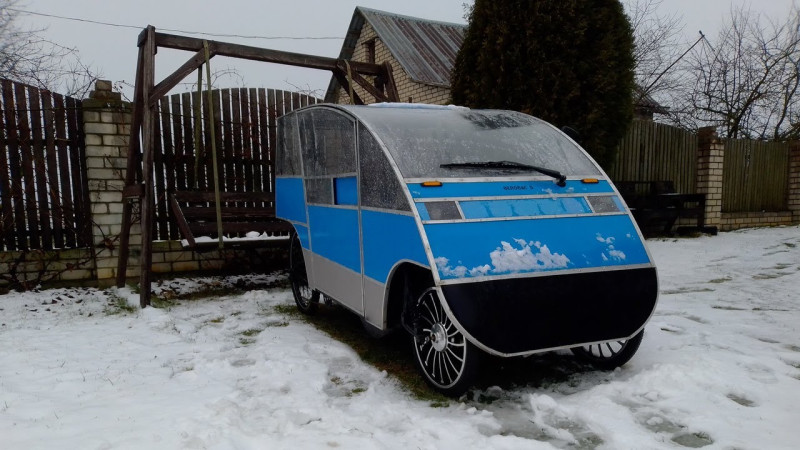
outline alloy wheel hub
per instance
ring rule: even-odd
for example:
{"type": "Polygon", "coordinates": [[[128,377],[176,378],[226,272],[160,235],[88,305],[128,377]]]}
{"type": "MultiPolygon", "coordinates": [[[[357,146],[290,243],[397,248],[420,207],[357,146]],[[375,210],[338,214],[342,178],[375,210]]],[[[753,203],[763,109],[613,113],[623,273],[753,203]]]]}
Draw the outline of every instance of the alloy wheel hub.
{"type": "Polygon", "coordinates": [[[441,324],[437,323],[431,328],[430,337],[431,342],[434,349],[439,352],[443,351],[447,345],[447,334],[444,328],[441,324]]]}

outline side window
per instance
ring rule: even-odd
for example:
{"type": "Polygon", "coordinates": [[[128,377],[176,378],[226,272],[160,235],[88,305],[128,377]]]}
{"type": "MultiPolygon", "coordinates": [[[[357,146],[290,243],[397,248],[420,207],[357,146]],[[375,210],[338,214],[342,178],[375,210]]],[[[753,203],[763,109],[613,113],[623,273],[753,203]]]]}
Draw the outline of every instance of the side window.
{"type": "Polygon", "coordinates": [[[350,174],[356,173],[355,148],[355,133],[353,121],[347,117],[334,111],[322,109],[314,109],[300,113],[301,141],[304,161],[306,162],[305,176],[320,176],[350,174]]]}
{"type": "Polygon", "coordinates": [[[295,114],[288,114],[278,119],[277,138],[278,157],[276,163],[276,169],[277,175],[293,175],[297,176],[302,175],[300,160],[300,148],[298,140],[297,125],[297,119],[295,114]]]}
{"type": "Polygon", "coordinates": [[[354,121],[344,115],[331,110],[321,109],[312,109],[298,113],[300,133],[300,145],[303,157],[307,191],[307,199],[309,203],[333,204],[356,204],[352,197],[356,194],[343,191],[349,188],[350,184],[339,180],[352,178],[356,173],[355,144],[355,128],[354,121]],[[334,187],[340,188],[336,190],[342,195],[335,195],[334,187]]]}
{"type": "Polygon", "coordinates": [[[376,140],[368,130],[359,125],[359,157],[362,206],[407,211],[411,210],[403,191],[402,186],[383,151],[376,140]]]}

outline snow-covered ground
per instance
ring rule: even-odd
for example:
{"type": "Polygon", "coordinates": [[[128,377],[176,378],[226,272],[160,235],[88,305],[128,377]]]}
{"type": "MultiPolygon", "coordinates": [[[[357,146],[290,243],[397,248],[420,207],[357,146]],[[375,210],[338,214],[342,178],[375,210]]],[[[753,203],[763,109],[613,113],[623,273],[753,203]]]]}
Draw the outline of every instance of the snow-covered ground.
{"type": "MultiPolygon", "coordinates": [[[[629,364],[613,372],[588,371],[561,355],[526,360],[546,374],[531,373],[531,382],[480,388],[443,408],[413,397],[395,379],[362,362],[350,348],[275,306],[292,304],[290,290],[271,286],[231,296],[209,296],[180,302],[166,308],[126,311],[118,307],[116,297],[138,299],[128,290],[60,289],[0,296],[0,449],[202,448],[223,449],[310,448],[531,449],[566,448],[659,449],[698,447],[721,449],[797,449],[800,442],[800,227],[740,231],[709,237],[648,241],[659,268],[661,296],[640,350],[629,364]]],[[[159,290],[190,291],[203,284],[225,289],[225,283],[248,281],[234,279],[166,282],[159,290]]]]}

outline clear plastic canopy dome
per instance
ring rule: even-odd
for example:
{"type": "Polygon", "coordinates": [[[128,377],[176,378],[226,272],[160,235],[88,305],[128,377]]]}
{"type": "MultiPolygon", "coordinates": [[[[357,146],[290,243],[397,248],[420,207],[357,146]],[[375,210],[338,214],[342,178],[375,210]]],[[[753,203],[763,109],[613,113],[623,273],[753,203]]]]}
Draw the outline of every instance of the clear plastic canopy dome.
{"type": "Polygon", "coordinates": [[[522,172],[513,169],[469,168],[445,168],[440,165],[502,161],[537,166],[558,171],[567,176],[597,176],[600,172],[595,163],[573,142],[550,124],[534,117],[513,111],[493,110],[473,110],[461,107],[402,104],[380,104],[367,106],[345,106],[344,108],[359,118],[386,147],[405,178],[515,176],[522,172]]]}

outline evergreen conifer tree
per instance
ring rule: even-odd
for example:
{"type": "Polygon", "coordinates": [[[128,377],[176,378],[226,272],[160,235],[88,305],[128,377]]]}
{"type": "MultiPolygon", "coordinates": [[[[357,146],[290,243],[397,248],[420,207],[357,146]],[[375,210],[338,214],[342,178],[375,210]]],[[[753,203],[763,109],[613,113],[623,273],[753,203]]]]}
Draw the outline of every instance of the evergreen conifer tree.
{"type": "Polygon", "coordinates": [[[457,57],[451,80],[453,103],[476,108],[492,108],[516,110],[539,117],[559,127],[570,126],[580,131],[582,145],[603,167],[612,162],[615,150],[632,120],[634,77],[633,38],[630,24],[619,0],[475,0],[464,42],[457,57]]]}

